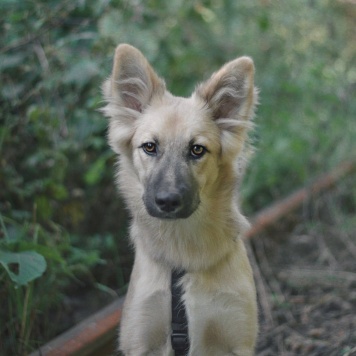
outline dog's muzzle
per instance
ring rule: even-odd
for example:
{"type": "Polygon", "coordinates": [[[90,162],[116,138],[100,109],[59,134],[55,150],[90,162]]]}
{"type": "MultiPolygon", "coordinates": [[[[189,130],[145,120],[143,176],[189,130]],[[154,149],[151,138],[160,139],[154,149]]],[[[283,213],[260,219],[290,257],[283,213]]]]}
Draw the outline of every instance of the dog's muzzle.
{"type": "Polygon", "coordinates": [[[150,175],[145,183],[145,191],[143,196],[143,200],[147,211],[151,216],[163,219],[179,219],[188,218],[197,208],[200,202],[199,195],[199,186],[192,173],[188,163],[183,161],[175,160],[173,154],[166,159],[159,162],[160,166],[150,175]]]}
{"type": "Polygon", "coordinates": [[[180,192],[177,190],[158,190],[155,194],[149,193],[144,195],[144,201],[147,211],[151,216],[163,219],[177,219],[188,218],[197,208],[199,204],[199,197],[195,194],[190,194],[187,192],[180,192]]]}

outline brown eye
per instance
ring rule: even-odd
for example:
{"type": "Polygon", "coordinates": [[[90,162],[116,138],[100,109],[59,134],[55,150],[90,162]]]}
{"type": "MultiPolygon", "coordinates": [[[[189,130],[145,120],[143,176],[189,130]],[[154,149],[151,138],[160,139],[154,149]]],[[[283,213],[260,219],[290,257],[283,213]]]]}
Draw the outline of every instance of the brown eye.
{"type": "Polygon", "coordinates": [[[157,152],[156,148],[156,144],[152,142],[147,142],[142,145],[142,148],[146,154],[151,155],[155,155],[157,152]]]}
{"type": "Polygon", "coordinates": [[[191,149],[190,153],[193,158],[199,158],[203,156],[206,151],[206,148],[204,146],[198,145],[193,145],[191,148],[191,149]]]}

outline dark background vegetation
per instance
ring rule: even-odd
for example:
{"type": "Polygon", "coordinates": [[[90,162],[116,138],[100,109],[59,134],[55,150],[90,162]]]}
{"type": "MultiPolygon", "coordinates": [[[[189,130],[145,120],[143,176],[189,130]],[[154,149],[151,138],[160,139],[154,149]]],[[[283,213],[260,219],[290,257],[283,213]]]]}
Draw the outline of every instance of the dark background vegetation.
{"type": "MultiPolygon", "coordinates": [[[[3,305],[0,311],[0,354],[26,354],[86,315],[81,306],[86,305],[91,311],[124,291],[129,277],[132,255],[126,239],[127,215],[114,185],[115,158],[106,143],[107,122],[97,110],[103,105],[100,88],[102,82],[110,73],[114,49],[118,43],[125,42],[138,47],[147,57],[159,74],[166,79],[168,88],[176,95],[188,96],[198,81],[204,79],[225,62],[241,55],[253,56],[256,67],[256,83],[261,92],[255,131],[252,136],[256,151],[244,181],[242,194],[244,211],[251,214],[345,160],[354,158],[356,145],[356,26],[356,5],[354,0],[297,0],[283,1],[253,0],[249,1],[219,0],[184,1],[142,0],[62,0],[1,0],[0,19],[0,207],[1,226],[0,241],[0,294],[3,305]],[[20,283],[16,278],[18,270],[27,266],[21,252],[34,251],[46,260],[45,273],[29,283],[20,283]],[[19,262],[6,264],[4,256],[15,256],[8,253],[18,253],[19,262]]],[[[348,189],[347,211],[339,213],[348,219],[355,206],[355,186],[351,184],[348,189]]],[[[347,224],[356,226],[351,217],[347,224]]]]}

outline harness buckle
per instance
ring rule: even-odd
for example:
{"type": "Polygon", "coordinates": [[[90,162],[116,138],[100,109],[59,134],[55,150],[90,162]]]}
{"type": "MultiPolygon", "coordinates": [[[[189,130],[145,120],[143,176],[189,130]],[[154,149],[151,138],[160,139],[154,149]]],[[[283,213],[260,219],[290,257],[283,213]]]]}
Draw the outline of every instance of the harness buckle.
{"type": "Polygon", "coordinates": [[[173,349],[176,353],[176,355],[186,355],[189,349],[189,344],[188,340],[187,335],[185,332],[181,332],[173,331],[171,334],[171,344],[173,349]]]}

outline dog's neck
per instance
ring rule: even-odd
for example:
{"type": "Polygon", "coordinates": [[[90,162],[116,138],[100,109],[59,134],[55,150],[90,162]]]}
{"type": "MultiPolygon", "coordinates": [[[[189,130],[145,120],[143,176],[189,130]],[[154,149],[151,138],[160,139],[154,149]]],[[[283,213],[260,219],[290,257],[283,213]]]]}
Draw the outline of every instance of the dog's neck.
{"type": "Polygon", "coordinates": [[[206,207],[202,207],[190,217],[186,219],[168,220],[161,220],[150,216],[144,213],[135,215],[135,231],[132,231],[132,236],[136,245],[141,247],[150,254],[153,259],[157,261],[163,261],[169,266],[175,268],[182,268],[188,271],[194,271],[209,268],[228,256],[234,249],[236,242],[245,232],[248,229],[249,225],[246,219],[239,211],[237,205],[231,204],[231,207],[226,206],[220,209],[216,206],[206,207]],[[149,234],[150,238],[144,238],[149,234]],[[205,218],[209,215],[209,219],[205,218]]]}

